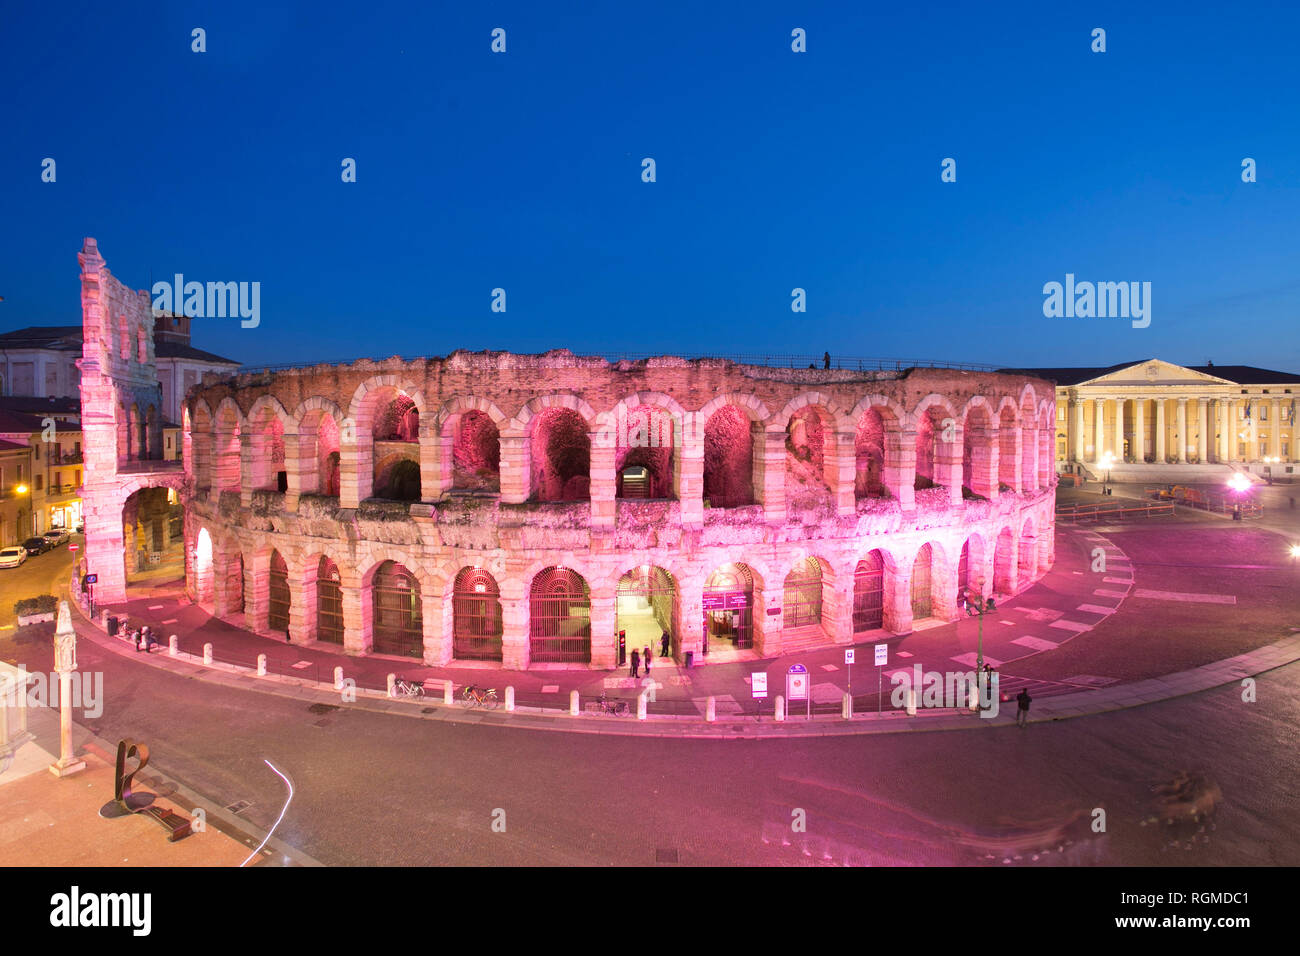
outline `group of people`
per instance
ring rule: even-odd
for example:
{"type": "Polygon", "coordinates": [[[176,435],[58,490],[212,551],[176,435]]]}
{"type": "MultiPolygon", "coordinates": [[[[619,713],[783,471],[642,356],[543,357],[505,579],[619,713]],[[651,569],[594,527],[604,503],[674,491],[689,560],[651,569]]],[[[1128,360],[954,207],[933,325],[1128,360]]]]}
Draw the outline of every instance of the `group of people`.
{"type": "MultiPolygon", "coordinates": [[[[646,677],[650,675],[652,656],[650,646],[646,644],[641,651],[632,649],[630,663],[630,673],[632,677],[640,677],[640,667],[644,666],[646,677]]],[[[660,646],[660,658],[668,657],[670,653],[671,637],[670,633],[666,630],[662,632],[660,646]]]]}
{"type": "Polygon", "coordinates": [[[134,630],[128,629],[127,622],[124,618],[120,623],[121,631],[135,646],[136,652],[143,651],[150,654],[153,647],[159,643],[149,625],[143,625],[138,629],[134,630]]]}

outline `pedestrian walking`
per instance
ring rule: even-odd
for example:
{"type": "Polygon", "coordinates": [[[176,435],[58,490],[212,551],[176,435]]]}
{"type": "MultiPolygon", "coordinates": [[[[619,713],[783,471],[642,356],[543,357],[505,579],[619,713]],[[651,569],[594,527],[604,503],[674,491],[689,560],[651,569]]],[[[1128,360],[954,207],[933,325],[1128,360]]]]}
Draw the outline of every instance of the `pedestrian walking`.
{"type": "Polygon", "coordinates": [[[643,649],[642,656],[645,672],[648,678],[650,673],[652,657],[650,648],[647,644],[643,649]]]}
{"type": "Polygon", "coordinates": [[[1026,726],[1030,703],[1032,699],[1028,693],[1026,688],[1022,688],[1016,699],[1018,704],[1017,721],[1017,725],[1022,728],[1026,726]]]}
{"type": "Polygon", "coordinates": [[[660,657],[668,657],[670,647],[671,637],[668,631],[664,630],[661,636],[661,646],[660,657]]]}
{"type": "Polygon", "coordinates": [[[631,655],[631,676],[635,678],[639,676],[640,656],[639,652],[633,648],[631,655]]]}

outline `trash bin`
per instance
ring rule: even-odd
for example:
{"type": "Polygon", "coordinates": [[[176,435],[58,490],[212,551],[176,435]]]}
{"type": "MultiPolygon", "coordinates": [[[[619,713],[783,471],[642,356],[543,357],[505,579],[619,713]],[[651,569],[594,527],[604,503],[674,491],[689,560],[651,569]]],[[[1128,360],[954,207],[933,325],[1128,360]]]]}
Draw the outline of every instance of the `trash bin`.
{"type": "Polygon", "coordinates": [[[108,636],[116,636],[119,628],[119,619],[115,616],[111,615],[107,617],[107,632],[108,636]]]}
{"type": "Polygon", "coordinates": [[[686,651],[684,654],[684,658],[683,667],[690,669],[693,665],[694,651],[686,651]]]}

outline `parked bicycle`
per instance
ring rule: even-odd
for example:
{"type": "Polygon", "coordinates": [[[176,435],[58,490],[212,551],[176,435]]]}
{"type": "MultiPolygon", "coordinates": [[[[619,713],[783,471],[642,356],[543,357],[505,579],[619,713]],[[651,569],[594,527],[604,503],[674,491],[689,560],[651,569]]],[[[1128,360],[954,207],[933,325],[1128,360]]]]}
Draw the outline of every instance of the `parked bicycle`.
{"type": "Polygon", "coordinates": [[[603,692],[599,699],[595,702],[597,711],[603,715],[622,716],[629,716],[630,710],[627,702],[621,699],[610,701],[603,692]]]}
{"type": "Polygon", "coordinates": [[[462,692],[462,698],[472,706],[476,705],[495,706],[498,701],[498,696],[495,688],[479,688],[475,685],[467,685],[462,692]]]}
{"type": "Polygon", "coordinates": [[[415,682],[406,680],[402,678],[397,678],[394,684],[393,697],[423,697],[425,693],[422,682],[415,682]]]}

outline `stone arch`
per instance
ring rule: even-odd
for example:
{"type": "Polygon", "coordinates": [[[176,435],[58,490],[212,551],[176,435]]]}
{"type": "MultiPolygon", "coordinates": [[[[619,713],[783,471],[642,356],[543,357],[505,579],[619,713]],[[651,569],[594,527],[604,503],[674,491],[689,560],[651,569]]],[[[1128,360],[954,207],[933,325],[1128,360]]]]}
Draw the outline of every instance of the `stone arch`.
{"type": "Polygon", "coordinates": [[[1031,514],[1023,520],[1017,551],[1017,567],[1016,574],[1018,586],[1022,588],[1033,582],[1037,575],[1037,536],[1034,518],[1031,514]]]}
{"type": "Polygon", "coordinates": [[[291,493],[339,496],[341,481],[341,432],[342,414],[337,404],[323,396],[313,396],[301,402],[292,417],[292,424],[287,429],[290,443],[296,445],[296,453],[288,463],[288,488],[291,493]]]}
{"type": "Polygon", "coordinates": [[[946,554],[941,544],[936,539],[929,539],[919,546],[912,562],[909,584],[913,622],[933,617],[944,621],[950,617],[947,582],[948,574],[946,554]]]}
{"type": "Polygon", "coordinates": [[[241,491],[241,454],[244,419],[239,407],[233,398],[227,397],[219,403],[214,419],[215,440],[214,445],[215,470],[214,485],[218,491],[241,491]]]}
{"type": "Polygon", "coordinates": [[[985,570],[987,561],[986,546],[983,536],[980,532],[972,531],[962,544],[958,561],[957,582],[959,601],[968,598],[981,598],[985,596],[986,588],[986,574],[985,570]]]}
{"type": "Polygon", "coordinates": [[[440,492],[457,489],[497,492],[501,491],[501,436],[509,424],[509,420],[493,402],[476,396],[467,395],[454,397],[440,408],[435,422],[440,453],[440,492]]]}
{"type": "Polygon", "coordinates": [[[853,426],[831,398],[821,393],[813,392],[802,394],[791,400],[774,419],[772,425],[785,429],[786,457],[785,462],[787,495],[794,488],[817,483],[826,491],[833,493],[837,491],[840,478],[840,458],[839,435],[853,434],[853,426]]]}
{"type": "Polygon", "coordinates": [[[763,574],[748,562],[730,561],[715,566],[706,575],[702,585],[701,602],[704,619],[704,650],[706,658],[710,647],[725,647],[728,643],[735,650],[752,649],[762,637],[764,603],[763,596],[763,574]]]}
{"type": "Polygon", "coordinates": [[[997,431],[999,444],[998,473],[999,488],[1011,492],[1019,492],[1021,488],[1020,472],[1021,448],[1020,417],[1018,407],[1013,399],[1005,396],[998,405],[997,431]]]}
{"type": "Polygon", "coordinates": [[[494,575],[487,569],[477,565],[461,567],[451,580],[453,658],[459,660],[476,660],[502,662],[504,629],[500,587],[494,575]]]}
{"type": "Polygon", "coordinates": [[[1038,417],[1039,433],[1038,462],[1038,487],[1043,488],[1051,487],[1055,468],[1057,437],[1057,424],[1055,418],[1055,400],[1040,401],[1038,417]]]}
{"type": "Polygon", "coordinates": [[[961,483],[964,495],[994,500],[997,496],[997,450],[994,412],[984,396],[973,396],[962,410],[962,430],[963,442],[961,483]]]}
{"type": "Polygon", "coordinates": [[[189,427],[190,470],[197,489],[209,488],[212,484],[212,451],[214,439],[214,417],[210,408],[206,402],[200,399],[194,402],[189,427]]]}
{"type": "Polygon", "coordinates": [[[763,420],[756,417],[752,406],[721,403],[716,399],[696,416],[702,425],[703,465],[703,496],[711,507],[733,507],[754,504],[758,499],[755,477],[755,461],[763,456],[764,446],[763,420]]]}
{"type": "Polygon", "coordinates": [[[931,393],[920,401],[911,416],[916,428],[914,445],[916,457],[914,487],[917,491],[935,488],[949,488],[951,494],[959,494],[960,477],[957,470],[960,466],[962,445],[961,422],[956,416],[948,399],[936,393],[931,393]]]}
{"type": "Polygon", "coordinates": [[[902,432],[910,416],[895,400],[883,395],[874,394],[862,397],[848,414],[854,428],[855,442],[855,497],[859,499],[873,497],[899,497],[902,465],[902,432]]]}
{"type": "Polygon", "coordinates": [[[675,400],[665,394],[645,391],[636,393],[621,400],[611,411],[597,414],[596,446],[612,448],[616,498],[670,499],[679,497],[685,412],[675,400]]]}
{"type": "Polygon", "coordinates": [[[1017,571],[1016,548],[1017,538],[1011,527],[1003,525],[999,530],[994,547],[994,573],[993,590],[999,594],[1009,596],[1017,592],[1017,571]]]}
{"type": "Polygon", "coordinates": [[[572,567],[550,566],[543,569],[529,579],[529,655],[532,662],[571,663],[591,663],[591,615],[592,591],[586,578],[572,567]]]}
{"type": "Polygon", "coordinates": [[[287,491],[286,435],[293,434],[294,421],[276,397],[265,393],[254,402],[245,418],[245,434],[242,444],[248,457],[247,470],[249,486],[256,490],[287,491]]]}
{"type": "MultiPolygon", "coordinates": [[[[403,456],[421,464],[421,437],[427,430],[427,407],[421,390],[404,377],[390,373],[372,376],[358,385],[349,406],[348,418],[341,424],[341,486],[351,486],[354,481],[357,502],[371,497],[375,487],[376,458],[386,454],[403,456]],[[376,428],[382,428],[386,423],[392,424],[402,437],[393,441],[378,441],[386,447],[381,451],[376,449],[376,428]],[[401,400],[409,401],[409,408],[397,413],[395,404],[401,400]],[[415,422],[408,421],[413,414],[415,422]]],[[[341,488],[341,496],[351,500],[350,489],[347,495],[341,488]]]]}
{"type": "Polygon", "coordinates": [[[806,555],[792,565],[783,582],[782,625],[784,629],[823,625],[823,612],[829,613],[832,600],[834,576],[830,563],[815,555],[806,555]]]}
{"type": "Polygon", "coordinates": [[[1035,490],[1038,486],[1037,460],[1038,456],[1038,427],[1036,394],[1031,384],[1026,384],[1021,392],[1019,423],[1021,432],[1020,445],[1020,482],[1022,491],[1027,492],[1035,490]]]}

